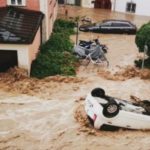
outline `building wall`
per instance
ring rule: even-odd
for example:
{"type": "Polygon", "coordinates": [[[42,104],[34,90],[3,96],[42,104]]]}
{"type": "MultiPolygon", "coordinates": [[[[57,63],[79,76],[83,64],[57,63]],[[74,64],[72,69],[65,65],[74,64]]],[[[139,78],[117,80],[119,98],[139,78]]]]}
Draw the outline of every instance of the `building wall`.
{"type": "Polygon", "coordinates": [[[40,10],[40,5],[39,0],[26,0],[26,8],[29,9],[34,10],[38,10],[36,11],[40,10]]]}
{"type": "Polygon", "coordinates": [[[75,4],[75,0],[67,0],[67,4],[73,4],[74,5],[75,4]]]}
{"type": "Polygon", "coordinates": [[[3,50],[7,50],[5,51],[10,50],[16,50],[17,51],[18,59],[18,67],[23,68],[29,71],[29,64],[28,49],[28,45],[24,45],[14,44],[0,44],[0,48],[3,50]],[[24,59],[25,58],[27,59],[24,59]]]}
{"type": "Polygon", "coordinates": [[[115,11],[119,12],[123,12],[126,13],[126,6],[127,2],[131,2],[136,3],[136,10],[135,14],[139,15],[150,16],[150,0],[112,0],[113,4],[114,4],[116,5],[111,8],[116,10],[115,11]]]}
{"type": "Polygon", "coordinates": [[[37,55],[38,54],[41,41],[40,28],[39,28],[37,32],[34,40],[33,43],[28,46],[28,49],[29,53],[28,51],[29,56],[28,54],[29,60],[29,68],[28,68],[30,72],[30,68],[33,60],[35,60],[37,55]]]}
{"type": "Polygon", "coordinates": [[[92,4],[92,1],[94,0],[82,0],[81,2],[81,6],[84,7],[90,8],[94,8],[94,4],[92,4]]]}
{"type": "Polygon", "coordinates": [[[40,0],[40,11],[42,11],[45,15],[45,19],[43,21],[43,26],[42,30],[43,34],[43,42],[44,42],[49,39],[49,38],[51,34],[54,22],[57,16],[58,5],[57,0],[40,0]]]}
{"type": "Polygon", "coordinates": [[[6,0],[0,0],[0,7],[5,7],[6,5],[6,0]]]}

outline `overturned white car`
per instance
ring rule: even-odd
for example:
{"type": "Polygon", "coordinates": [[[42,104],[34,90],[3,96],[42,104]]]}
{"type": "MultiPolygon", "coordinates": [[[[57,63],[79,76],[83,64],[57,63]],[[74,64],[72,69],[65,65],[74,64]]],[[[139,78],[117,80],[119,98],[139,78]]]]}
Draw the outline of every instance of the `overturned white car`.
{"type": "Polygon", "coordinates": [[[123,100],[116,98],[111,97],[106,95],[104,90],[100,88],[94,88],[87,96],[85,102],[85,110],[90,120],[94,123],[94,127],[97,129],[102,129],[100,128],[104,125],[108,125],[111,126],[127,128],[132,129],[144,129],[142,130],[150,129],[150,102],[149,100],[145,100],[140,104],[135,103],[126,101],[127,100],[123,100]]]}

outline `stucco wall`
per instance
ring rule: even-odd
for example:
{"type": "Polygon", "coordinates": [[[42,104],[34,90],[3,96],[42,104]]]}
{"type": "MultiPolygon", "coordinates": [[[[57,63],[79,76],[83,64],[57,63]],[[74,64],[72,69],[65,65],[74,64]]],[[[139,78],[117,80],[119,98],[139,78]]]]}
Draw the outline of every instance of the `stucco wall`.
{"type": "Polygon", "coordinates": [[[34,10],[38,10],[36,11],[40,10],[40,5],[39,0],[26,0],[26,8],[29,9],[34,10]]]}
{"type": "MultiPolygon", "coordinates": [[[[133,1],[129,0],[116,0],[116,3],[115,7],[115,11],[122,12],[126,12],[126,6],[127,2],[131,2],[136,3],[136,10],[135,14],[139,15],[150,16],[150,0],[131,0],[133,1]]],[[[114,1],[115,1],[115,0],[112,0],[114,1]]]]}
{"type": "Polygon", "coordinates": [[[114,8],[115,6],[115,11],[124,12],[126,11],[126,4],[128,0],[120,0],[116,1],[114,8]]]}
{"type": "Polygon", "coordinates": [[[6,0],[0,0],[0,7],[5,7],[6,5],[6,0]]]}
{"type": "Polygon", "coordinates": [[[75,0],[67,0],[67,4],[75,4],[75,0]]]}
{"type": "Polygon", "coordinates": [[[34,61],[36,57],[38,52],[39,52],[40,43],[41,41],[40,32],[40,28],[39,28],[34,40],[32,44],[30,44],[28,48],[29,54],[28,52],[29,56],[28,54],[29,60],[29,62],[30,66],[29,67],[31,66],[33,59],[34,61]]]}
{"type": "Polygon", "coordinates": [[[52,32],[53,24],[56,18],[57,14],[57,5],[58,7],[57,2],[56,0],[40,0],[40,9],[45,15],[45,19],[43,21],[43,26],[42,30],[43,34],[43,42],[44,42],[49,39],[51,32],[52,32]]]}
{"type": "Polygon", "coordinates": [[[92,4],[92,1],[94,0],[82,0],[81,5],[82,7],[93,8],[94,8],[94,4],[92,4]]]}

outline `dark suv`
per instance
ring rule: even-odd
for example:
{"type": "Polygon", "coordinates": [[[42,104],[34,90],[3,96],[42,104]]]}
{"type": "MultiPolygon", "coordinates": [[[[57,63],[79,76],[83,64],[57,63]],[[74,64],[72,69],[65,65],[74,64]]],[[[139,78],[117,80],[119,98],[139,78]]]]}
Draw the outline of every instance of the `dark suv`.
{"type": "Polygon", "coordinates": [[[86,32],[91,31],[91,32],[104,33],[120,33],[135,34],[137,30],[137,27],[135,25],[128,21],[124,20],[104,20],[103,22],[90,24],[85,25],[81,25],[79,28],[80,31],[86,32]]]}

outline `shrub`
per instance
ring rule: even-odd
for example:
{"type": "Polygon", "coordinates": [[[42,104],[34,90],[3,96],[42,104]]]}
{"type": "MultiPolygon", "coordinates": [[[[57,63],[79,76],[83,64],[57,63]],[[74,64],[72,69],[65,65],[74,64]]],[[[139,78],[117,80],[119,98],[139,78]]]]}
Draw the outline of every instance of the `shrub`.
{"type": "Polygon", "coordinates": [[[56,33],[64,32],[62,33],[67,32],[67,34],[71,34],[69,35],[74,34],[74,32],[75,22],[61,19],[57,19],[54,24],[54,27],[53,32],[58,32],[56,33]]]}
{"type": "Polygon", "coordinates": [[[32,70],[31,75],[35,77],[42,78],[47,76],[59,74],[66,75],[75,75],[75,68],[76,58],[72,55],[69,52],[69,55],[67,55],[67,58],[65,52],[61,53],[62,52],[50,52],[43,54],[44,53],[40,53],[37,58],[33,63],[32,66],[32,70]]]}
{"type": "Polygon", "coordinates": [[[75,75],[76,71],[76,62],[78,61],[74,56],[72,53],[73,44],[70,40],[70,31],[73,30],[74,25],[73,24],[72,22],[69,22],[61,20],[57,20],[55,23],[54,31],[51,36],[49,40],[40,47],[40,51],[41,50],[37,57],[37,59],[32,63],[31,76],[42,78],[48,76],[60,74],[63,75],[75,75]]]}
{"type": "MultiPolygon", "coordinates": [[[[145,61],[145,67],[150,68],[150,59],[149,61],[150,57],[150,35],[149,37],[150,33],[150,22],[148,23],[143,25],[139,30],[136,35],[136,37],[135,41],[137,46],[139,50],[139,52],[144,52],[144,49],[145,43],[148,47],[147,55],[149,56],[145,61]]],[[[142,63],[142,60],[136,60],[135,63],[137,67],[141,67],[142,63]]]]}
{"type": "Polygon", "coordinates": [[[73,47],[73,44],[70,40],[69,35],[68,35],[65,33],[53,33],[50,38],[46,43],[42,45],[40,49],[42,53],[44,53],[48,51],[53,51],[53,52],[55,51],[60,52],[67,51],[71,52],[73,47]]]}
{"type": "MultiPolygon", "coordinates": [[[[150,58],[146,59],[145,59],[144,63],[144,67],[147,68],[149,68],[150,70],[150,58]]],[[[141,68],[142,64],[142,59],[138,59],[140,60],[135,60],[135,66],[139,68],[141,68]]]]}

